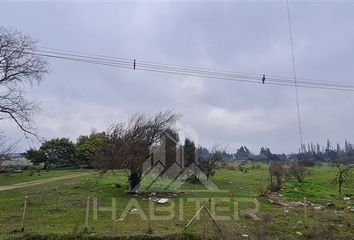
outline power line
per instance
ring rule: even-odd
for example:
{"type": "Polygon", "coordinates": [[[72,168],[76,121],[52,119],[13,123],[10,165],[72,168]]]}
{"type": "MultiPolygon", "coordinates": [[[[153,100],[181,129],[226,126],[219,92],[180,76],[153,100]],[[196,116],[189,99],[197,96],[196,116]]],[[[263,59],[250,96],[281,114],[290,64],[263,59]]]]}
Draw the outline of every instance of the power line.
{"type": "Polygon", "coordinates": [[[292,64],[294,79],[295,88],[296,98],[297,113],[298,119],[298,124],[300,140],[300,151],[302,151],[303,142],[303,138],[301,121],[300,108],[298,92],[298,86],[297,79],[296,66],[294,52],[294,44],[293,40],[291,24],[291,20],[289,4],[289,0],[286,1],[286,2],[288,18],[288,23],[290,40],[291,50],[292,60],[292,64]]]}
{"type": "MultiPolygon", "coordinates": [[[[161,66],[178,69],[199,70],[207,70],[215,72],[230,74],[238,74],[243,75],[252,76],[258,79],[262,74],[258,73],[233,72],[218,69],[204,68],[190,67],[177,65],[165,64],[153,62],[143,61],[139,61],[139,63],[144,65],[161,66]]],[[[73,51],[62,50],[54,48],[42,48],[40,49],[45,49],[57,51],[61,51],[59,53],[71,53],[78,54],[81,56],[85,55],[88,56],[93,56],[113,60],[111,61],[120,60],[124,60],[128,62],[133,62],[134,59],[130,58],[119,58],[110,56],[95,54],[85,53],[81,52],[73,51]]],[[[354,83],[343,82],[339,81],[332,81],[322,80],[310,78],[301,78],[297,77],[298,82],[312,83],[331,84],[340,84],[344,86],[350,86],[354,87],[354,83]]],[[[290,80],[293,82],[294,78],[285,76],[273,75],[267,74],[267,78],[270,78],[276,80],[290,80]]],[[[53,53],[57,53],[59,52],[50,52],[53,53]]]]}
{"type": "MultiPolygon", "coordinates": [[[[85,63],[107,66],[155,72],[171,74],[215,79],[242,82],[254,83],[261,84],[261,74],[233,72],[206,68],[199,68],[173,65],[154,63],[143,61],[137,61],[133,59],[109,57],[104,55],[80,53],[79,52],[38,49],[26,53],[28,53],[49,58],[74,61],[85,63]],[[134,66],[134,61],[135,63],[135,69],[134,66]]],[[[321,89],[344,91],[354,91],[354,84],[328,81],[321,81],[312,79],[308,80],[303,79],[296,82],[297,87],[321,89]]],[[[294,80],[288,77],[275,76],[271,75],[267,75],[267,85],[290,86],[295,86],[294,80]]],[[[6,49],[13,51],[20,51],[16,49],[6,49]]]]}
{"type": "MultiPolygon", "coordinates": [[[[242,78],[242,81],[249,82],[259,83],[260,76],[250,75],[242,75],[238,73],[218,72],[207,70],[202,70],[189,68],[175,67],[171,67],[164,65],[157,65],[147,64],[142,61],[136,61],[136,69],[164,73],[169,73],[173,74],[191,76],[212,78],[219,79],[241,81],[240,78],[242,78]]],[[[46,57],[62,58],[70,60],[85,61],[88,59],[90,59],[89,63],[114,66],[120,67],[123,63],[124,67],[133,69],[133,62],[110,59],[100,58],[89,58],[85,56],[77,56],[80,58],[66,57],[62,57],[62,55],[67,56],[68,54],[55,55],[43,54],[38,54],[46,57]]],[[[316,82],[302,81],[297,85],[301,87],[324,89],[350,91],[354,91],[354,85],[346,84],[346,85],[335,83],[324,83],[316,82]]],[[[293,81],[285,79],[275,78],[268,78],[268,84],[275,85],[283,85],[294,86],[293,81]]],[[[69,56],[73,56],[70,53],[69,56]]]]}

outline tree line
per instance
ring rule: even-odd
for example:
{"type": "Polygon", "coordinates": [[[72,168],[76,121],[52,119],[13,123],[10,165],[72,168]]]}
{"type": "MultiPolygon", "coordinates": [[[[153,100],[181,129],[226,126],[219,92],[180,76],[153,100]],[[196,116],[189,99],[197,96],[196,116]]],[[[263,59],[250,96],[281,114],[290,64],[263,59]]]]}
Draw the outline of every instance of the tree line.
{"type": "Polygon", "coordinates": [[[185,139],[183,144],[179,143],[178,133],[174,125],[181,115],[168,111],[160,111],[152,115],[140,113],[133,116],[126,122],[110,125],[106,131],[102,132],[93,132],[87,136],[82,136],[78,137],[75,143],[68,138],[57,138],[46,141],[37,149],[30,149],[26,152],[26,156],[33,164],[42,166],[44,169],[70,167],[79,167],[92,168],[105,171],[109,170],[122,169],[127,170],[130,186],[132,190],[138,185],[142,177],[143,171],[143,163],[151,157],[152,150],[162,146],[161,141],[162,137],[169,135],[169,140],[165,141],[166,169],[176,161],[176,150],[183,146],[184,167],[188,167],[190,164],[195,163],[203,170],[208,177],[212,176],[217,163],[223,162],[224,152],[215,147],[210,151],[205,148],[199,147],[190,139],[185,139]],[[175,139],[170,141],[171,136],[175,139]]]}
{"type": "Polygon", "coordinates": [[[283,161],[287,161],[300,160],[305,162],[310,165],[312,165],[316,163],[327,162],[335,155],[338,158],[344,159],[350,163],[354,163],[354,145],[347,140],[346,139],[343,147],[338,143],[334,145],[327,139],[326,145],[322,146],[319,144],[310,143],[302,146],[298,153],[284,154],[285,153],[278,154],[272,153],[270,149],[262,146],[258,154],[252,153],[246,146],[242,146],[234,153],[224,153],[226,159],[230,161],[246,160],[258,162],[283,161]]]}

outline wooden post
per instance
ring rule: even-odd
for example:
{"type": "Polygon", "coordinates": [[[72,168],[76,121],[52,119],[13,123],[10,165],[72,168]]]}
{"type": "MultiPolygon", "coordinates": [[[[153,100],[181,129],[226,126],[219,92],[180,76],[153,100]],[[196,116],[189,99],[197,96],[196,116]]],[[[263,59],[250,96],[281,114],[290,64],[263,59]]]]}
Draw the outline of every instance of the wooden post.
{"type": "Polygon", "coordinates": [[[218,225],[214,219],[214,218],[207,207],[205,207],[205,209],[209,215],[216,227],[220,233],[221,235],[221,239],[223,239],[222,231],[221,230],[218,225]]]}
{"type": "Polygon", "coordinates": [[[25,196],[25,199],[23,211],[22,221],[21,228],[21,232],[25,231],[24,230],[24,226],[25,220],[26,215],[27,203],[28,196],[25,196]]]}
{"type": "Polygon", "coordinates": [[[307,223],[307,200],[305,196],[304,198],[304,224],[306,227],[307,223]]]}
{"type": "Polygon", "coordinates": [[[193,217],[187,224],[185,227],[186,228],[190,227],[189,226],[199,214],[201,212],[204,207],[204,204],[196,213],[193,217]]]}
{"type": "Polygon", "coordinates": [[[150,234],[152,233],[151,224],[151,212],[150,214],[151,209],[150,206],[151,202],[151,198],[149,198],[148,201],[148,212],[147,216],[148,220],[148,233],[150,234]]]}
{"type": "Polygon", "coordinates": [[[196,213],[193,217],[188,223],[185,227],[186,228],[188,228],[190,225],[197,217],[204,208],[206,212],[207,212],[209,216],[212,220],[214,224],[219,232],[221,236],[221,239],[223,239],[222,231],[215,220],[213,216],[209,210],[205,205],[202,205],[202,206],[196,213]]]}
{"type": "Polygon", "coordinates": [[[89,219],[90,203],[90,197],[87,197],[87,204],[85,218],[85,230],[87,233],[89,226],[89,219]]]}

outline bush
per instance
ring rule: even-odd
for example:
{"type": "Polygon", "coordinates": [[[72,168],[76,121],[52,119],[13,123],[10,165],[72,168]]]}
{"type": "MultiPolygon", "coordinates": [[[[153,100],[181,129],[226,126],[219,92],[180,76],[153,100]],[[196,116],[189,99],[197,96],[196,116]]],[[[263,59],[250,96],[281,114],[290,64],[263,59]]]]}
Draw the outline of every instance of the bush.
{"type": "Polygon", "coordinates": [[[285,171],[283,166],[281,162],[277,161],[274,161],[269,164],[269,166],[270,184],[271,185],[269,189],[272,191],[279,191],[282,187],[282,178],[284,175],[285,171]],[[275,177],[276,181],[276,183],[273,183],[273,177],[275,177]],[[272,185],[277,184],[274,186],[272,185]]]}
{"type": "Polygon", "coordinates": [[[302,183],[304,181],[305,177],[309,175],[309,170],[303,165],[302,165],[298,162],[292,162],[287,172],[290,176],[295,178],[299,183],[302,183]]]}

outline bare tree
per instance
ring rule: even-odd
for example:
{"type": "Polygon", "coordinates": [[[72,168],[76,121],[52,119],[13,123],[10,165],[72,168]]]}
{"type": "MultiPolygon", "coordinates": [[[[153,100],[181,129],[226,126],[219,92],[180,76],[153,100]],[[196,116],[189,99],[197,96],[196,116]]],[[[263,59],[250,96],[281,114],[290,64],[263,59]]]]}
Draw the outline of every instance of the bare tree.
{"type": "Polygon", "coordinates": [[[272,161],[269,165],[270,182],[271,186],[270,186],[274,191],[278,191],[281,189],[282,185],[282,177],[284,174],[284,169],[282,163],[278,161],[272,161]],[[276,179],[276,185],[273,185],[273,175],[276,179]]]}
{"type": "Polygon", "coordinates": [[[204,172],[207,177],[207,179],[215,174],[215,170],[217,166],[218,163],[223,163],[224,161],[223,152],[225,152],[218,147],[213,147],[213,148],[210,153],[206,157],[202,156],[199,156],[199,161],[198,159],[199,167],[200,165],[202,171],[204,171],[204,172]]]}
{"type": "Polygon", "coordinates": [[[0,170],[6,166],[3,165],[4,161],[5,161],[10,159],[9,154],[14,151],[15,146],[14,142],[13,144],[9,143],[9,140],[4,136],[2,132],[0,132],[0,170]]]}
{"type": "Polygon", "coordinates": [[[332,167],[336,168],[337,172],[334,180],[338,185],[338,192],[341,197],[342,194],[342,190],[345,183],[351,178],[353,171],[353,165],[350,165],[347,160],[343,156],[339,156],[338,152],[331,150],[328,151],[329,157],[329,159],[332,167]]]}
{"type": "Polygon", "coordinates": [[[297,161],[295,161],[291,163],[289,169],[288,168],[288,173],[293,177],[300,183],[301,183],[304,181],[305,177],[309,175],[310,173],[310,171],[302,164],[297,161]]]}
{"type": "Polygon", "coordinates": [[[159,138],[167,131],[173,129],[176,122],[181,116],[170,111],[161,111],[152,116],[144,114],[137,114],[130,118],[127,124],[120,123],[112,125],[106,132],[106,141],[96,152],[96,166],[100,169],[116,169],[123,168],[128,170],[128,177],[131,189],[134,189],[140,182],[143,170],[143,163],[149,156],[151,148],[158,143],[159,138]]]}
{"type": "Polygon", "coordinates": [[[11,119],[24,133],[26,137],[28,134],[36,136],[33,125],[32,116],[39,109],[35,102],[26,99],[24,90],[26,85],[32,85],[35,83],[39,83],[47,72],[47,62],[40,57],[36,52],[36,42],[34,41],[28,36],[14,30],[10,30],[0,26],[0,120],[7,119],[11,119]]]}

